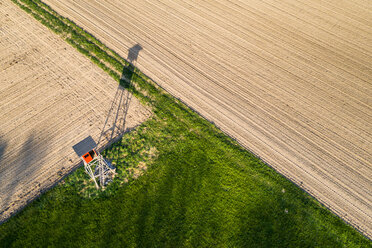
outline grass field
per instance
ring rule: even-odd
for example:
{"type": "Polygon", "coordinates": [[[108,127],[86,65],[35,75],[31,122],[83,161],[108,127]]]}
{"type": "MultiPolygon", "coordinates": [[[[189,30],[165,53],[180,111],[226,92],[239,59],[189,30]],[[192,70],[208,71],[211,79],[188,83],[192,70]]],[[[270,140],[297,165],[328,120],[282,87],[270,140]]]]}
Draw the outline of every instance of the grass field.
{"type": "Polygon", "coordinates": [[[40,2],[27,0],[22,1],[12,0],[60,35],[112,76],[118,80],[122,70],[127,78],[126,83],[129,90],[144,103],[152,107],[153,117],[135,130],[124,135],[122,139],[107,149],[103,153],[117,167],[118,175],[113,183],[103,192],[95,192],[81,167],[56,187],[45,194],[7,222],[0,226],[0,246],[7,247],[31,246],[102,247],[128,246],[133,247],[278,247],[369,247],[371,242],[341,220],[292,183],[277,173],[190,109],[160,89],[137,71],[133,73],[124,60],[71,22],[59,16],[40,2]],[[129,88],[128,81],[132,83],[129,88]]]}

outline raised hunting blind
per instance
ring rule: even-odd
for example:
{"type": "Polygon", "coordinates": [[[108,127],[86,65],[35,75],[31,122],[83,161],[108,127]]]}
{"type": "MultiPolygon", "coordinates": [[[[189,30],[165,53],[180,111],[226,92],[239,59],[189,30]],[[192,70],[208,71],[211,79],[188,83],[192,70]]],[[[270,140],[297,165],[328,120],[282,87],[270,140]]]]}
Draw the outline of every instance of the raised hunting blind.
{"type": "Polygon", "coordinates": [[[95,184],[97,189],[102,188],[110,181],[112,180],[115,174],[115,169],[104,159],[102,155],[97,152],[96,149],[97,145],[91,136],[89,136],[77,144],[73,146],[73,148],[77,155],[82,159],[86,173],[91,177],[95,184]],[[98,183],[96,179],[96,178],[98,178],[98,183]]]}

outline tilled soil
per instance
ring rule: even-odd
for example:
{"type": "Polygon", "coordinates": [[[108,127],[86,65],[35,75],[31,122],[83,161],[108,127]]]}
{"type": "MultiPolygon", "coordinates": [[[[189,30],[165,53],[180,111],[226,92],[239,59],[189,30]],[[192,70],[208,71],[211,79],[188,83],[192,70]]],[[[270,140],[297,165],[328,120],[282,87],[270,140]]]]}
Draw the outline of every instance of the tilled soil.
{"type": "Polygon", "coordinates": [[[90,135],[98,144],[100,148],[118,137],[122,133],[138,125],[151,115],[150,110],[142,106],[139,101],[121,87],[108,75],[69,45],[23,11],[8,0],[0,1],[0,223],[6,219],[46,189],[53,185],[60,179],[78,165],[80,160],[74,152],[72,146],[90,135]]]}
{"type": "Polygon", "coordinates": [[[192,0],[161,0],[155,1],[133,0],[94,0],[66,1],[44,0],[56,11],[76,22],[123,56],[127,56],[129,48],[137,44],[144,48],[140,51],[137,66],[172,94],[182,100],[281,173],[293,181],[366,235],[372,238],[372,154],[372,100],[372,2],[363,0],[312,0],[216,0],[212,1],[192,0]]]}

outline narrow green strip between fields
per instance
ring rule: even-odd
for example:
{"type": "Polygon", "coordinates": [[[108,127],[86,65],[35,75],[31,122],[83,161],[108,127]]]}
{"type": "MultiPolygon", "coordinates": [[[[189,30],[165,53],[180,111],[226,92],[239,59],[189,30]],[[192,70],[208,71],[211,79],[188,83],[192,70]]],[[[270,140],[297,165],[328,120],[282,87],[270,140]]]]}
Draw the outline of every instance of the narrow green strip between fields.
{"type": "Polygon", "coordinates": [[[0,226],[0,247],[42,246],[85,247],[361,247],[371,247],[370,241],[318,203],[299,188],[269,167],[186,106],[166,93],[123,59],[70,20],[60,16],[49,7],[37,0],[11,0],[24,10],[52,30],[122,84],[142,102],[152,108],[154,116],[107,149],[103,153],[117,168],[118,175],[105,191],[98,192],[81,167],[54,188],[36,200],[22,211],[0,226]]]}

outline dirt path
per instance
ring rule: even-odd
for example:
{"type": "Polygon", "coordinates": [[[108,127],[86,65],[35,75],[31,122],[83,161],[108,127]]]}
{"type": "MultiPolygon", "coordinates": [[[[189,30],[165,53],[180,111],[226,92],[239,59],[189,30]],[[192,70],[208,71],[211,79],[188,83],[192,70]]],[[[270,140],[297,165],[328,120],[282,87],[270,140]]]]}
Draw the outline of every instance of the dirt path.
{"type": "Polygon", "coordinates": [[[114,0],[96,0],[66,1],[46,0],[59,13],[70,18],[82,26],[124,57],[128,49],[138,43],[143,47],[137,66],[171,93],[180,98],[283,174],[295,182],[335,212],[367,235],[372,238],[372,144],[372,98],[372,2],[360,0],[349,1],[345,0],[310,1],[300,0],[219,0],[211,1],[189,0],[163,0],[155,1],[133,0],[124,1],[114,0]]]}
{"type": "Polygon", "coordinates": [[[139,101],[122,88],[118,88],[118,84],[104,72],[69,45],[8,0],[0,1],[0,188],[0,222],[4,220],[57,181],[79,163],[79,159],[71,147],[91,134],[97,143],[104,127],[104,131],[100,143],[100,147],[115,137],[120,133],[139,124],[149,116],[150,112],[141,105],[139,101]]]}

